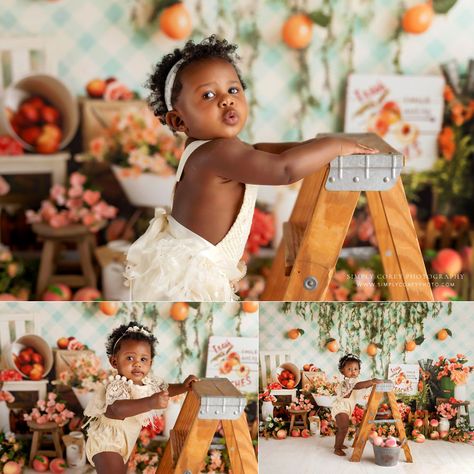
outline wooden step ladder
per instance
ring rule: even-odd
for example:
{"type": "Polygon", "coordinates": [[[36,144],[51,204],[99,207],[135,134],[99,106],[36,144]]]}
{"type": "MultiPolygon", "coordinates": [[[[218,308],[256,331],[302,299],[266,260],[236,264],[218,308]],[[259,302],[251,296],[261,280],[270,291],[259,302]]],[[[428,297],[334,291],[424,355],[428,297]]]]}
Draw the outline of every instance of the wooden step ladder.
{"type": "Polygon", "coordinates": [[[353,452],[350,461],[359,463],[371,430],[372,425],[383,424],[395,424],[398,431],[398,438],[402,444],[402,448],[405,453],[406,461],[412,463],[413,461],[410,449],[407,443],[406,432],[401,417],[393,390],[393,383],[389,381],[373,386],[362,420],[353,442],[353,452]],[[387,419],[379,420],[375,419],[380,403],[383,398],[384,394],[386,394],[393,418],[388,420],[387,419]]]}
{"type": "Polygon", "coordinates": [[[320,301],[324,299],[361,192],[365,191],[374,226],[391,301],[432,301],[433,297],[400,175],[403,167],[404,157],[375,134],[331,134],[328,136],[342,136],[354,139],[361,143],[378,149],[380,153],[373,155],[354,155],[337,158],[318,172],[304,179],[289,221],[284,227],[284,234],[273,263],[262,299],[277,301],[320,301]]]}
{"type": "Polygon", "coordinates": [[[192,390],[187,395],[183,406],[174,427],[170,433],[170,439],[166,446],[164,454],[157,470],[157,474],[199,474],[205,458],[220,421],[222,422],[225,440],[233,474],[258,474],[258,466],[244,410],[246,405],[246,399],[232,384],[227,378],[210,378],[194,383],[192,390]]]}

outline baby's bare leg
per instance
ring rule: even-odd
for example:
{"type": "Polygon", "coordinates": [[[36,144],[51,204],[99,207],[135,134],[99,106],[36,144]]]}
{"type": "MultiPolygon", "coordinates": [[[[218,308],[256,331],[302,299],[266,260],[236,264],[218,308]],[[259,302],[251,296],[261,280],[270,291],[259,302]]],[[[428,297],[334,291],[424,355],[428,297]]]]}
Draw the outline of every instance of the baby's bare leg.
{"type": "Polygon", "coordinates": [[[102,452],[95,455],[92,459],[95,465],[96,470],[98,474],[108,474],[112,473],[117,474],[126,474],[127,470],[126,466],[121,455],[115,452],[102,452]]]}
{"type": "Polygon", "coordinates": [[[336,424],[337,428],[335,441],[334,452],[337,455],[342,456],[346,456],[343,450],[344,448],[343,444],[348,431],[349,425],[349,417],[346,413],[341,413],[336,415],[336,424]]]}

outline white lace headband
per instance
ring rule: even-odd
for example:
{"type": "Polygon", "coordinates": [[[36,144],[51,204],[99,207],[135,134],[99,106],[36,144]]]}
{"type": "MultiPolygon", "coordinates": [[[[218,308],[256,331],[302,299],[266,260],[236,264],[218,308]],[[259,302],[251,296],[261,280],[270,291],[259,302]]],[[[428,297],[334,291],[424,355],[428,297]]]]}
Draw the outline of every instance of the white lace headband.
{"type": "Polygon", "coordinates": [[[184,61],[184,58],[176,62],[170,70],[167,76],[165,81],[164,96],[165,104],[169,112],[173,109],[172,105],[171,100],[172,91],[177,74],[180,67],[184,61]]]}
{"type": "Polygon", "coordinates": [[[152,335],[152,333],[145,329],[138,326],[131,326],[120,336],[114,344],[112,351],[112,355],[113,354],[115,353],[115,349],[119,341],[128,333],[141,333],[148,337],[152,335]]]}

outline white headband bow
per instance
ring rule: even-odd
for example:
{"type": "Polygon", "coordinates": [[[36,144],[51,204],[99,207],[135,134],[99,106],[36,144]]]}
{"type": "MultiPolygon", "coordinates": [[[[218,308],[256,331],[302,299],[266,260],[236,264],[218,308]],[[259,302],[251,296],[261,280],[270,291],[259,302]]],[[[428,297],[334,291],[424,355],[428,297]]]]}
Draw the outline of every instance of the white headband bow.
{"type": "Polygon", "coordinates": [[[141,328],[137,326],[131,326],[118,338],[114,345],[112,349],[112,353],[115,353],[115,349],[119,341],[128,333],[141,333],[145,335],[146,336],[151,336],[151,332],[143,328],[141,328]]]}
{"type": "Polygon", "coordinates": [[[176,62],[170,70],[167,76],[165,81],[164,96],[165,103],[168,111],[170,111],[174,108],[172,106],[171,99],[172,91],[174,84],[179,68],[182,64],[184,62],[184,58],[176,62]]]}

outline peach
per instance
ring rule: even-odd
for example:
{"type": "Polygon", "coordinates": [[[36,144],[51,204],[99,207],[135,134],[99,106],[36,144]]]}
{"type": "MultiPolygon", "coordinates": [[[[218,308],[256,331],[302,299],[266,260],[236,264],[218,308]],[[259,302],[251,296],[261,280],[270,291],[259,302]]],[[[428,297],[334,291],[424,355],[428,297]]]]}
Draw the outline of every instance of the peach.
{"type": "Polygon", "coordinates": [[[49,462],[47,457],[40,455],[36,455],[34,459],[33,458],[33,462],[32,466],[35,471],[40,472],[44,472],[48,470],[49,462]]]}
{"type": "Polygon", "coordinates": [[[309,430],[307,429],[303,429],[301,432],[301,437],[303,438],[307,438],[311,436],[311,434],[309,430]]]}
{"type": "Polygon", "coordinates": [[[385,441],[385,447],[393,447],[397,446],[397,442],[396,438],[390,437],[385,441]]]}
{"type": "Polygon", "coordinates": [[[431,419],[430,422],[430,426],[434,427],[438,427],[439,423],[439,421],[435,419],[431,419]]]}
{"type": "Polygon", "coordinates": [[[17,299],[14,295],[7,293],[1,293],[0,296],[0,301],[16,301],[17,299]]]}
{"type": "Polygon", "coordinates": [[[420,434],[419,430],[413,430],[411,434],[413,438],[415,438],[420,434]]]}
{"type": "Polygon", "coordinates": [[[451,279],[462,271],[462,259],[459,253],[452,249],[446,248],[439,251],[432,263],[432,267],[435,272],[442,274],[447,274],[451,279]]]}
{"type": "Polygon", "coordinates": [[[59,349],[63,349],[63,350],[67,349],[69,343],[69,339],[65,337],[62,337],[57,340],[57,345],[59,349]]]}
{"type": "Polygon", "coordinates": [[[3,474],[21,474],[22,468],[21,470],[21,466],[17,463],[13,461],[8,461],[3,467],[3,474]]]}
{"type": "Polygon", "coordinates": [[[77,290],[75,294],[74,293],[73,301],[93,301],[97,300],[101,298],[101,294],[99,290],[95,288],[89,287],[84,287],[78,290],[77,290]]]}
{"type": "Polygon", "coordinates": [[[277,439],[285,439],[287,436],[287,431],[283,429],[281,429],[277,431],[276,435],[277,439]]]}
{"type": "Polygon", "coordinates": [[[377,437],[378,437],[378,435],[377,431],[373,430],[369,435],[369,438],[371,441],[377,437]]]}
{"type": "Polygon", "coordinates": [[[53,284],[48,286],[47,291],[43,295],[43,301],[67,301],[71,300],[72,292],[69,286],[61,283],[56,283],[58,284],[53,284]]]}
{"type": "Polygon", "coordinates": [[[26,142],[31,145],[35,145],[38,139],[41,134],[41,128],[37,126],[31,126],[26,128],[25,128],[20,131],[19,136],[26,142]]]}
{"type": "Polygon", "coordinates": [[[419,418],[414,421],[414,427],[419,428],[423,426],[423,420],[419,418]]]}
{"type": "Polygon", "coordinates": [[[64,472],[65,472],[67,465],[64,459],[60,458],[56,458],[51,461],[50,465],[50,469],[53,474],[60,474],[64,472]]]}
{"type": "Polygon", "coordinates": [[[60,121],[60,115],[59,111],[55,108],[50,106],[44,106],[41,110],[41,117],[44,122],[58,125],[60,121]]]}
{"type": "Polygon", "coordinates": [[[433,297],[435,301],[449,301],[453,298],[455,298],[458,296],[456,292],[452,288],[444,286],[440,286],[433,289],[433,297]]]}
{"type": "Polygon", "coordinates": [[[448,431],[441,431],[440,434],[440,438],[443,439],[447,437],[448,433],[448,431]]]}
{"type": "Polygon", "coordinates": [[[417,435],[415,439],[415,442],[420,443],[426,442],[425,441],[425,436],[421,433],[417,435]]]}
{"type": "Polygon", "coordinates": [[[294,437],[300,437],[300,430],[297,428],[293,428],[291,432],[291,436],[294,437]]]}
{"type": "Polygon", "coordinates": [[[102,98],[107,86],[107,82],[101,79],[93,79],[86,84],[86,90],[89,97],[96,98],[102,98]]]}
{"type": "Polygon", "coordinates": [[[381,436],[377,436],[373,438],[373,444],[376,446],[382,446],[384,442],[383,438],[381,436]]]}
{"type": "Polygon", "coordinates": [[[435,215],[431,220],[433,221],[435,229],[437,230],[441,230],[447,224],[448,220],[445,215],[435,215]]]}
{"type": "Polygon", "coordinates": [[[430,438],[434,440],[439,439],[440,437],[440,433],[438,431],[434,431],[430,433],[430,438]]]}

